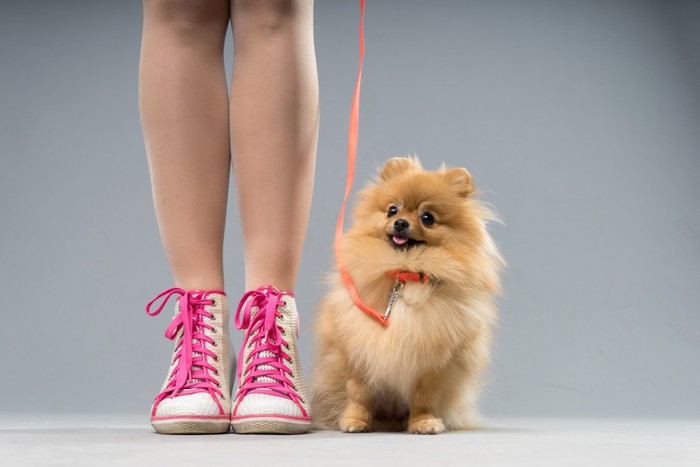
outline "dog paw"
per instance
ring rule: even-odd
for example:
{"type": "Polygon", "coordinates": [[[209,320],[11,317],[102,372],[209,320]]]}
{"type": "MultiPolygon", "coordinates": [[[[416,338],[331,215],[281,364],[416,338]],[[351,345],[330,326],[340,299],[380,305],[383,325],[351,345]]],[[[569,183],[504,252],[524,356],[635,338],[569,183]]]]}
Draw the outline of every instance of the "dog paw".
{"type": "Polygon", "coordinates": [[[339,426],[341,431],[347,433],[361,433],[370,431],[370,427],[368,423],[364,421],[352,418],[347,417],[340,419],[339,426]]]}
{"type": "Polygon", "coordinates": [[[441,419],[433,417],[428,417],[415,420],[409,422],[408,432],[415,434],[436,434],[444,432],[445,428],[443,423],[441,419]]]}

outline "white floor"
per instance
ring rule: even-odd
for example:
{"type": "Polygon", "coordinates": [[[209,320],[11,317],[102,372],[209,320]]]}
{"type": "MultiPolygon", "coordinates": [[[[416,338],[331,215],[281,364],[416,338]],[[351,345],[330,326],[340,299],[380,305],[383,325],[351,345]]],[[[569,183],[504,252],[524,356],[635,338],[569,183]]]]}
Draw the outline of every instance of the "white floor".
{"type": "Polygon", "coordinates": [[[524,419],[492,420],[488,428],[477,431],[448,433],[434,436],[421,436],[398,433],[348,434],[321,432],[295,436],[240,435],[172,436],[154,434],[144,417],[78,416],[43,416],[0,415],[0,466],[171,466],[191,464],[205,466],[261,466],[267,463],[277,466],[312,466],[376,465],[386,467],[401,466],[548,466],[565,467],[588,466],[664,466],[700,467],[700,421],[640,420],[524,419]]]}

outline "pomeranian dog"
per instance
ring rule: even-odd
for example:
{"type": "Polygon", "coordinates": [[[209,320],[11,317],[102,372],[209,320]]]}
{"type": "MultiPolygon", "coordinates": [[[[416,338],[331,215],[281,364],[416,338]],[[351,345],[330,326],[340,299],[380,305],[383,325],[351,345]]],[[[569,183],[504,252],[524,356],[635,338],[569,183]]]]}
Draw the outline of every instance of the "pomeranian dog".
{"type": "Polygon", "coordinates": [[[476,399],[482,374],[489,361],[489,351],[498,313],[492,297],[500,291],[499,272],[504,263],[485,227],[495,217],[475,197],[470,172],[461,168],[424,171],[416,158],[392,158],[381,170],[377,181],[361,191],[353,215],[353,222],[343,238],[342,260],[362,302],[380,313],[376,318],[360,310],[351,299],[339,273],[332,274],[330,293],[323,299],[316,317],[316,356],[312,413],[317,427],[352,432],[384,430],[406,430],[419,434],[436,434],[448,429],[476,428],[476,399]],[[381,323],[387,313],[387,322],[381,323]]]}

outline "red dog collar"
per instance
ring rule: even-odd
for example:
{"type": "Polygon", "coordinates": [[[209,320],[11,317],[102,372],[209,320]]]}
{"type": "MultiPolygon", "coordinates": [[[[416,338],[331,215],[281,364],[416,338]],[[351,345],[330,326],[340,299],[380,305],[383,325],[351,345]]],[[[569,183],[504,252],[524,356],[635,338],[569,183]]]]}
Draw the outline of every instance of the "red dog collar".
{"type": "Polygon", "coordinates": [[[417,273],[405,271],[400,271],[391,271],[387,273],[390,277],[398,281],[403,283],[410,282],[420,282],[424,284],[429,283],[429,277],[421,272],[417,273]]]}

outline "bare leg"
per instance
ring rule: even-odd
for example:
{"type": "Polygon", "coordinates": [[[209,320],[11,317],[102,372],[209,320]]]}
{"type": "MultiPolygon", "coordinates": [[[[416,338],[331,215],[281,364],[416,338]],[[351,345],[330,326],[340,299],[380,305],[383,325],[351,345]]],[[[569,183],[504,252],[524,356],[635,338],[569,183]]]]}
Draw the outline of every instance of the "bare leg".
{"type": "Polygon", "coordinates": [[[230,164],[227,91],[223,59],[223,48],[229,15],[229,0],[144,0],[144,22],[139,81],[141,119],[151,174],[154,201],[163,244],[171,267],[176,285],[185,289],[223,289],[222,250],[230,164]]]}
{"type": "Polygon", "coordinates": [[[313,37],[313,0],[231,0],[235,58],[231,90],[231,144],[245,248],[246,288],[250,290],[265,284],[271,284],[283,290],[293,290],[308,222],[313,185],[319,114],[317,73],[313,37]]]}

